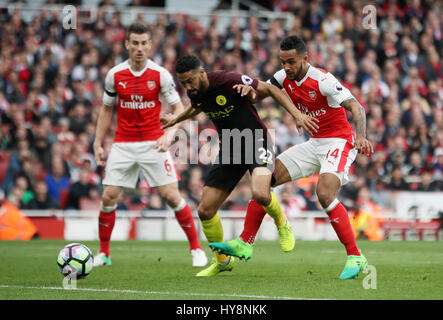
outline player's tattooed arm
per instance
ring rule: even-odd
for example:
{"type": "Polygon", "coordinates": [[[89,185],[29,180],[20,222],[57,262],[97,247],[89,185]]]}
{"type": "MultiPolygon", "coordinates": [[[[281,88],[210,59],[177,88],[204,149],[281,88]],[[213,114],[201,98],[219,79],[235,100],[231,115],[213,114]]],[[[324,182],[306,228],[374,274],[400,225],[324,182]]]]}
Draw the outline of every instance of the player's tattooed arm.
{"type": "Polygon", "coordinates": [[[342,102],[341,105],[343,107],[347,110],[351,112],[353,121],[355,126],[356,136],[356,140],[354,144],[355,148],[357,149],[359,153],[365,154],[369,156],[373,153],[373,147],[371,142],[366,139],[366,114],[365,110],[358,101],[354,98],[350,98],[342,102]]]}
{"type": "Polygon", "coordinates": [[[351,98],[346,100],[341,103],[341,106],[352,113],[353,120],[355,125],[356,135],[366,137],[366,114],[364,109],[360,104],[355,98],[351,98]]]}

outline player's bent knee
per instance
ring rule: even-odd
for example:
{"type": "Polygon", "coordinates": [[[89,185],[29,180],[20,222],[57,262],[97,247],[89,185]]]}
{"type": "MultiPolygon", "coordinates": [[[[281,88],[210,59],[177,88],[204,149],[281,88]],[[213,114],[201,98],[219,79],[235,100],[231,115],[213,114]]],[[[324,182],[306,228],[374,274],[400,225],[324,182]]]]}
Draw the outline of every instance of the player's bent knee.
{"type": "Polygon", "coordinates": [[[215,216],[216,212],[210,208],[209,207],[200,205],[197,210],[200,220],[209,220],[215,216]]]}
{"type": "Polygon", "coordinates": [[[323,208],[327,208],[333,201],[335,199],[335,195],[328,190],[324,189],[317,189],[317,196],[320,203],[323,208]]]}
{"type": "Polygon", "coordinates": [[[115,205],[117,201],[118,196],[116,197],[112,196],[114,195],[103,194],[102,198],[102,202],[103,206],[107,207],[115,205]]]}
{"type": "Polygon", "coordinates": [[[105,186],[104,189],[102,197],[102,203],[104,207],[114,206],[117,202],[121,189],[117,187],[111,186],[105,186]]]}
{"type": "Polygon", "coordinates": [[[182,198],[178,192],[177,193],[173,192],[170,192],[165,194],[164,193],[163,197],[165,201],[170,207],[174,208],[180,205],[182,198]]]}
{"type": "Polygon", "coordinates": [[[253,191],[252,195],[256,202],[263,206],[266,206],[270,204],[271,200],[271,196],[269,190],[268,192],[258,191],[253,191]]]}

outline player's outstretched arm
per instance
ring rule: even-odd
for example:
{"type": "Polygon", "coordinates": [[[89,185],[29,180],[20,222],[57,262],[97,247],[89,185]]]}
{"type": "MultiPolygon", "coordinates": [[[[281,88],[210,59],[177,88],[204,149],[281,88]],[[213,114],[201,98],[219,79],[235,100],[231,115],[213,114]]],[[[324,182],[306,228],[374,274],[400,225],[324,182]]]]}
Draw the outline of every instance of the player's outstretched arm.
{"type": "Polygon", "coordinates": [[[276,102],[283,106],[294,118],[300,135],[302,135],[302,128],[307,131],[309,135],[313,135],[313,134],[318,132],[319,127],[318,124],[319,120],[304,114],[297,109],[292,102],[289,97],[278,88],[271,84],[261,81],[260,80],[256,90],[259,97],[260,96],[272,96],[276,102]]]}
{"type": "Polygon", "coordinates": [[[97,121],[96,128],[95,139],[93,145],[95,158],[98,166],[105,166],[104,155],[104,151],[102,147],[103,138],[111,123],[113,114],[113,107],[105,104],[102,105],[97,121]]]}
{"type": "Polygon", "coordinates": [[[191,118],[203,111],[201,109],[190,106],[190,107],[186,109],[179,115],[175,117],[171,114],[167,114],[161,117],[161,121],[165,123],[164,124],[161,129],[166,129],[172,127],[181,122],[191,118]]]}
{"type": "Polygon", "coordinates": [[[357,149],[359,153],[369,156],[373,153],[374,149],[372,143],[366,139],[366,114],[365,110],[358,101],[354,98],[350,98],[342,102],[340,105],[352,113],[352,118],[355,126],[356,134],[356,140],[354,144],[355,148],[357,149]]]}

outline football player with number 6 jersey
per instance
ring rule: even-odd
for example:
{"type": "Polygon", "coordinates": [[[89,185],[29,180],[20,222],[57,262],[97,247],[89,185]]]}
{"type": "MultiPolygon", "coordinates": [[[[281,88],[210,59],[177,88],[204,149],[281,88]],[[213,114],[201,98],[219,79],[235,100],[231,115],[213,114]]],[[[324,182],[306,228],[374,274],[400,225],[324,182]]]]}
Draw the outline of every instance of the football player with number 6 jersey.
{"type": "Polygon", "coordinates": [[[192,211],[180,194],[178,188],[178,177],[173,160],[168,150],[176,129],[171,128],[166,131],[161,130],[160,115],[162,105],[161,100],[165,100],[174,110],[174,114],[180,114],[184,109],[171,75],[167,70],[147,58],[151,47],[151,35],[146,25],[136,22],[129,27],[125,44],[129,54],[129,59],[113,67],[106,75],[103,103],[97,122],[94,150],[97,164],[105,167],[104,187],[99,218],[99,229],[100,249],[98,254],[94,259],[94,266],[111,266],[110,251],[110,238],[114,227],[117,202],[122,187],[135,188],[141,172],[151,186],[155,188],[174,212],[177,220],[188,238],[193,266],[199,267],[207,265],[207,258],[199,242],[192,211]],[[111,122],[114,108],[116,109],[118,126],[112,146],[106,162],[102,143],[105,134],[111,122]]]}

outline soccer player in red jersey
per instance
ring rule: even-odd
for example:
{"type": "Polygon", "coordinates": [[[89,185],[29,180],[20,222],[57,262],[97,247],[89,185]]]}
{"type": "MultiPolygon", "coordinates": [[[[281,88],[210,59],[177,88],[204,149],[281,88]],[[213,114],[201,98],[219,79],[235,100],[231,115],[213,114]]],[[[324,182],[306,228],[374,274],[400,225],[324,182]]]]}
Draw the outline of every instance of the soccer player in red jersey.
{"type": "Polygon", "coordinates": [[[167,131],[161,130],[160,115],[162,104],[159,99],[165,99],[172,107],[175,114],[180,114],[184,109],[171,75],[167,70],[147,58],[152,44],[150,32],[144,24],[138,22],[129,26],[125,43],[129,55],[129,59],[115,66],[107,73],[102,107],[98,118],[94,146],[95,157],[99,166],[105,166],[104,188],[99,219],[99,228],[100,250],[94,261],[94,266],[103,266],[110,265],[110,238],[114,227],[116,204],[122,187],[132,188],[136,186],[140,172],[144,175],[151,187],[155,187],[171,209],[175,212],[175,216],[189,240],[193,266],[199,267],[207,265],[207,258],[200,244],[191,209],[180,195],[178,187],[178,177],[172,157],[167,151],[171,143],[169,136],[173,135],[176,129],[170,127],[167,131]],[[118,125],[114,141],[106,163],[102,142],[112,119],[114,105],[117,111],[118,125]]]}
{"type": "MultiPolygon", "coordinates": [[[[329,218],[330,222],[347,253],[347,261],[344,269],[339,278],[344,279],[353,278],[367,266],[368,262],[358,249],[350,223],[347,211],[337,198],[341,186],[348,182],[348,175],[349,169],[358,152],[370,156],[373,151],[373,146],[366,138],[366,117],[365,110],[345,87],[329,72],[313,66],[308,63],[307,49],[303,40],[296,36],[291,36],[284,39],[280,46],[280,60],[284,68],[275,73],[269,82],[285,91],[299,110],[319,120],[319,129],[308,141],[290,148],[278,156],[275,165],[274,175],[275,179],[274,187],[304,177],[319,173],[319,178],[316,190],[319,201],[329,218]],[[355,127],[355,135],[346,115],[346,110],[351,111],[355,127]]],[[[211,248],[226,254],[236,256],[251,257],[254,240],[265,213],[262,207],[252,198],[247,209],[244,231],[238,239],[222,243],[210,243],[211,248]]],[[[243,95],[247,95],[252,101],[258,101],[266,97],[250,86],[238,85],[237,90],[243,95]]]]}

